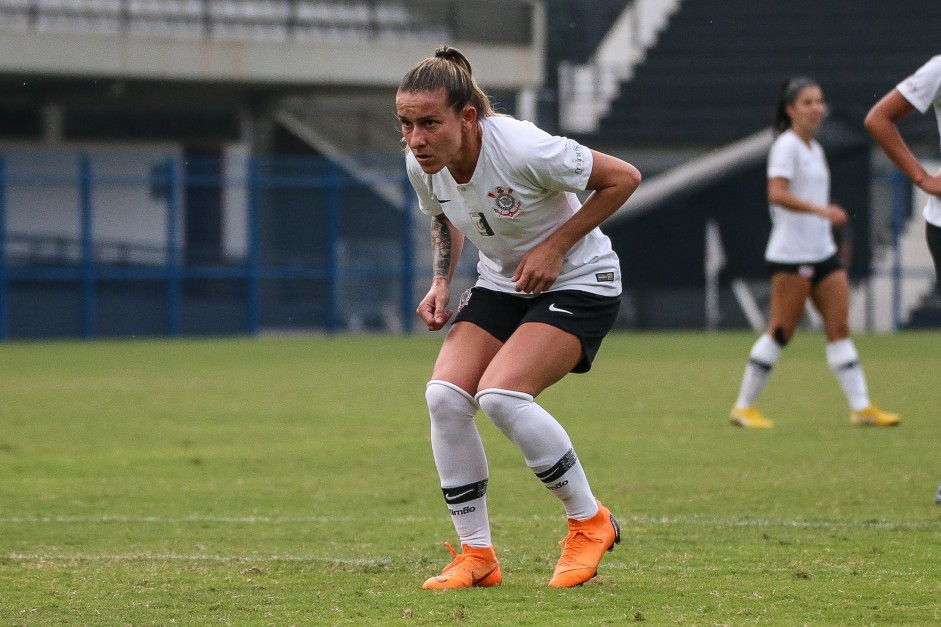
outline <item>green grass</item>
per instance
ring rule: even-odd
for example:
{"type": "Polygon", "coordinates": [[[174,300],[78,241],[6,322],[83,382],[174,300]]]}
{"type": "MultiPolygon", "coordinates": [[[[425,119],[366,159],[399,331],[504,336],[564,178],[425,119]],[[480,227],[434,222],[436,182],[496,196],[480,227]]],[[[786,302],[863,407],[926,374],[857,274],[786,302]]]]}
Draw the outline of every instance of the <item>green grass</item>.
{"type": "Polygon", "coordinates": [[[753,334],[616,334],[607,339],[591,374],[570,376],[539,398],[570,432],[595,491],[622,520],[624,542],[602,562],[599,576],[579,589],[556,590],[545,587],[566,529],[562,509],[525,467],[520,456],[482,416],[478,420],[491,463],[490,510],[505,579],[502,587],[435,593],[420,590],[420,583],[450,560],[441,542],[455,540],[431,458],[423,392],[441,335],[235,340],[4,344],[0,348],[0,621],[8,625],[387,625],[484,624],[488,625],[755,624],[924,624],[941,620],[941,508],[935,505],[941,435],[941,332],[856,337],[874,400],[904,415],[897,429],[853,429],[835,379],[826,366],[823,337],[805,331],[788,347],[760,405],[777,424],[772,431],[737,431],[727,421],[753,334]]]}

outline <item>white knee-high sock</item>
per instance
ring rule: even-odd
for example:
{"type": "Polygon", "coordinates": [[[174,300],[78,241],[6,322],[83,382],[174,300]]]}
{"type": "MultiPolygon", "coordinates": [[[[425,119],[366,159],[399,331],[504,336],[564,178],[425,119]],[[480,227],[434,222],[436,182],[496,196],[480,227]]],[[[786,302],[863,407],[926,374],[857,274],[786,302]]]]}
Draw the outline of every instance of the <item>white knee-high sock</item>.
{"type": "Polygon", "coordinates": [[[859,411],[869,406],[870,402],[865,374],[859,360],[859,356],[854,344],[849,337],[826,344],[826,353],[828,364],[836,376],[852,410],[859,411]]]}
{"type": "Polygon", "coordinates": [[[528,466],[552,493],[561,500],[568,518],[583,520],[597,514],[598,506],[583,469],[574,451],[572,443],[564,428],[528,394],[495,388],[479,391],[475,398],[484,412],[493,422],[521,451],[528,466]]]}
{"type": "Polygon", "coordinates": [[[765,386],[775,365],[778,361],[782,352],[782,347],[765,332],[756,341],[751,349],[748,362],[745,369],[736,406],[741,407],[752,407],[765,386]]]}
{"type": "Polygon", "coordinates": [[[488,480],[488,466],[482,442],[474,420],[478,407],[474,399],[462,389],[446,381],[432,380],[426,386],[426,396],[431,422],[431,438],[432,450],[443,494],[456,531],[462,543],[475,547],[487,547],[492,545],[486,499],[488,480]]]}

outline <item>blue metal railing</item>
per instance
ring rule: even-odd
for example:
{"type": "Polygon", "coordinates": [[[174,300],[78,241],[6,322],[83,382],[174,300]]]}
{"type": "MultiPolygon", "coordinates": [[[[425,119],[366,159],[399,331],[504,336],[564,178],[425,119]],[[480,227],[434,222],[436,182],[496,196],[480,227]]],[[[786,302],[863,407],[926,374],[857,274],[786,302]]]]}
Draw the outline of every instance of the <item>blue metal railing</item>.
{"type": "MultiPolygon", "coordinates": [[[[403,170],[391,169],[371,183],[353,179],[333,163],[321,158],[247,158],[242,176],[190,176],[182,156],[155,158],[146,176],[125,172],[120,163],[87,154],[74,155],[68,167],[49,167],[48,162],[33,171],[14,155],[0,155],[0,340],[21,336],[14,321],[30,317],[16,295],[31,286],[79,294],[80,307],[78,324],[82,338],[94,338],[108,333],[101,328],[102,289],[163,282],[163,335],[178,336],[185,332],[193,283],[222,281],[239,286],[244,333],[255,335],[264,328],[267,301],[263,284],[302,284],[326,295],[315,299],[322,312],[296,322],[298,328],[319,328],[330,334],[343,330],[342,298],[344,282],[362,284],[368,293],[370,285],[395,286],[391,298],[404,300],[382,308],[401,312],[401,331],[411,332],[413,283],[414,279],[411,206],[404,209],[371,196],[364,206],[353,206],[347,191],[359,188],[360,198],[372,183],[401,185],[408,200],[412,195],[403,170]],[[203,261],[197,254],[188,256],[182,215],[201,208],[184,205],[187,186],[240,191],[243,205],[235,213],[244,217],[242,253],[234,257],[225,255],[203,261]],[[278,220],[278,201],[264,195],[280,190],[311,198],[306,229],[317,237],[316,251],[288,254],[279,251],[277,237],[263,237],[262,214],[266,212],[269,221],[278,220]],[[115,241],[113,222],[123,215],[113,190],[134,190],[133,198],[141,198],[149,187],[151,203],[162,211],[163,231],[150,225],[149,237],[161,239],[163,245],[134,244],[135,225],[124,225],[128,242],[115,241]],[[344,263],[340,261],[341,244],[364,228],[353,220],[367,220],[383,212],[392,212],[401,229],[380,234],[390,249],[399,249],[398,259],[383,257],[383,252],[344,263]],[[10,233],[11,215],[19,225],[30,221],[31,234],[10,233]],[[51,203],[61,224],[34,218],[37,214],[48,210],[51,203]],[[118,262],[106,259],[105,251],[120,251],[118,262]],[[71,227],[78,231],[71,239],[60,234],[71,227]],[[15,299],[19,305],[11,319],[15,299]],[[101,233],[107,227],[111,240],[101,233]]],[[[227,212],[234,201],[225,201],[227,212]]],[[[377,311],[384,304],[373,302],[377,311]]]]}
{"type": "Polygon", "coordinates": [[[81,251],[82,301],[82,333],[84,338],[92,338],[95,334],[95,310],[96,306],[95,277],[96,273],[95,254],[93,238],[93,216],[92,193],[93,185],[91,161],[87,155],[81,155],[79,159],[80,173],[81,251]]]}
{"type": "Polygon", "coordinates": [[[892,280],[892,317],[894,330],[900,329],[902,325],[902,277],[903,269],[901,253],[901,236],[904,225],[907,220],[911,203],[911,185],[907,179],[899,170],[895,169],[892,174],[891,180],[892,198],[892,222],[891,220],[893,253],[892,280]]]}
{"type": "MultiPolygon", "coordinates": [[[[165,164],[165,171],[167,175],[166,232],[166,247],[167,255],[166,259],[167,281],[167,333],[172,337],[178,336],[181,329],[182,288],[182,270],[181,263],[182,255],[177,226],[180,214],[179,202],[180,190],[180,170],[178,160],[168,159],[165,164]]],[[[257,327],[248,326],[247,332],[252,333],[257,332],[257,327]]]]}
{"type": "Polygon", "coordinates": [[[9,333],[8,314],[9,310],[7,262],[6,239],[6,184],[7,177],[6,158],[0,154],[0,340],[7,338],[9,333]]]}
{"type": "MultiPolygon", "coordinates": [[[[903,237],[914,212],[920,212],[921,208],[913,207],[913,185],[901,171],[894,167],[889,173],[877,175],[874,179],[874,183],[888,194],[890,206],[887,225],[890,246],[889,255],[889,263],[882,267],[872,266],[869,273],[871,278],[887,277],[889,287],[888,300],[884,301],[889,308],[887,311],[892,330],[902,330],[906,325],[905,299],[903,295],[906,282],[914,280],[922,281],[934,278],[934,271],[933,267],[916,266],[906,262],[903,255],[903,237]]],[[[867,325],[871,324],[871,304],[867,315],[867,325]]]]}

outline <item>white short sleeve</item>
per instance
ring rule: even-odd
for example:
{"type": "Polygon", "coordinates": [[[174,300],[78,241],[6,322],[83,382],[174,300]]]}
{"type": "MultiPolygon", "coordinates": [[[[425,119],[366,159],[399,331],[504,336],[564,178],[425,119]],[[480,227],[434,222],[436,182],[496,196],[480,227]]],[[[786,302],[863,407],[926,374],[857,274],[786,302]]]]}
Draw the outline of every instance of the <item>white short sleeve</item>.
{"type": "Polygon", "coordinates": [[[542,140],[533,145],[532,158],[528,161],[530,173],[536,183],[545,189],[557,191],[582,191],[586,189],[593,164],[593,157],[591,151],[572,139],[545,134],[542,140]]]}
{"type": "Polygon", "coordinates": [[[526,121],[514,121],[514,124],[498,124],[493,126],[506,159],[505,167],[517,171],[531,183],[532,187],[552,191],[578,192],[586,190],[593,164],[593,157],[591,151],[572,139],[552,135],[526,121]]]}
{"type": "Polygon", "coordinates": [[[913,74],[897,85],[898,91],[918,110],[922,113],[926,113],[933,104],[941,106],[941,55],[937,55],[926,63],[913,74]]]}
{"type": "Polygon", "coordinates": [[[769,179],[774,178],[784,178],[790,180],[794,179],[800,156],[799,153],[799,145],[795,142],[790,140],[789,134],[782,134],[773,143],[769,153],[767,168],[767,176],[769,179]]]}

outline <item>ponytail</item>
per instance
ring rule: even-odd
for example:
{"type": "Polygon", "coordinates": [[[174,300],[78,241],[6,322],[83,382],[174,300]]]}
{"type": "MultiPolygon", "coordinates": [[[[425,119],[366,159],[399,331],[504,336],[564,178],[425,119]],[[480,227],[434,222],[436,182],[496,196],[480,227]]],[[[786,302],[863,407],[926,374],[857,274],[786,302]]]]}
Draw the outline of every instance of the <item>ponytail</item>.
{"type": "Polygon", "coordinates": [[[427,58],[420,62],[405,75],[399,85],[398,92],[403,93],[445,90],[447,106],[460,113],[468,104],[476,108],[478,117],[486,117],[496,115],[489,97],[477,83],[473,76],[471,64],[459,50],[450,46],[444,45],[437,48],[433,57],[427,58]]]}

